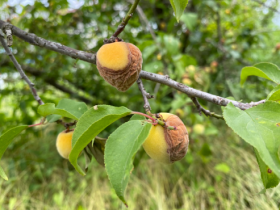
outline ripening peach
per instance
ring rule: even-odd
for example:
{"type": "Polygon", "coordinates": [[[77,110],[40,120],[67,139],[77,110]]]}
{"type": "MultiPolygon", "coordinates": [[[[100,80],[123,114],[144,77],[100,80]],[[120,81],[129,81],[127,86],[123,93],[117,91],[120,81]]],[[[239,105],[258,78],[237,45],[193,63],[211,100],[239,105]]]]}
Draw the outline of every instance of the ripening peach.
{"type": "Polygon", "coordinates": [[[68,159],[69,159],[69,155],[72,149],[72,138],[74,131],[75,130],[65,130],[60,133],[59,134],[56,141],[56,147],[58,152],[63,158],[68,159]]]}
{"type": "Polygon", "coordinates": [[[176,161],[181,160],[185,155],[187,151],[189,142],[188,133],[186,128],[180,118],[175,115],[168,113],[160,113],[167,126],[175,126],[177,130],[170,130],[167,128],[160,125],[156,125],[152,127],[148,136],[143,145],[143,147],[147,154],[153,159],[160,162],[165,163],[172,163],[176,161]]]}
{"type": "Polygon", "coordinates": [[[96,55],[96,60],[97,68],[101,76],[110,84],[116,88],[120,91],[125,91],[138,79],[142,66],[142,55],[140,50],[134,45],[129,43],[123,42],[113,42],[115,43],[104,44],[98,51],[96,55]]]}

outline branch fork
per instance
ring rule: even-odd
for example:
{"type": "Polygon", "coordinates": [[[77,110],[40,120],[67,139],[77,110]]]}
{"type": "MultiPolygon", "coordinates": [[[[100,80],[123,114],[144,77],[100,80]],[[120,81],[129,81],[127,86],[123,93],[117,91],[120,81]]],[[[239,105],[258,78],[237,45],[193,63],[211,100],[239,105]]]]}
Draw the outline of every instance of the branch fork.
{"type": "Polygon", "coordinates": [[[148,99],[154,98],[154,96],[149,94],[148,91],[147,93],[142,82],[141,78],[140,77],[137,81],[138,86],[140,91],[141,91],[143,98],[144,102],[144,106],[143,106],[146,112],[148,113],[152,110],[151,109],[148,99]]]}
{"type": "Polygon", "coordinates": [[[44,103],[41,99],[37,93],[37,89],[36,91],[34,83],[31,82],[22,69],[21,65],[18,63],[11,50],[8,46],[4,39],[4,37],[0,35],[0,41],[4,48],[6,52],[7,53],[14,64],[14,65],[20,74],[21,78],[24,79],[29,86],[33,96],[35,99],[39,104],[39,105],[43,105],[44,103]]]}

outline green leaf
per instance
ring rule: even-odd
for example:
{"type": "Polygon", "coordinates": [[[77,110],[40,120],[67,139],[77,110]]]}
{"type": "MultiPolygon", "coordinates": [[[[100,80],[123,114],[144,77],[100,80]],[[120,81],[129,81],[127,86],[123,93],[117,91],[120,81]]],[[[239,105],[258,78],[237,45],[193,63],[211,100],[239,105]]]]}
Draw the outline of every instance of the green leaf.
{"type": "Polygon", "coordinates": [[[280,84],[280,70],[276,65],[269,63],[260,63],[250,67],[245,67],[242,69],[240,78],[241,78],[240,84],[243,85],[246,80],[248,77],[249,76],[256,76],[264,78],[272,81],[278,84],[280,84]]]}
{"type": "Polygon", "coordinates": [[[62,116],[61,115],[53,114],[52,115],[48,115],[46,118],[47,122],[50,123],[54,122],[62,118],[62,116]]]}
{"type": "MultiPolygon", "coordinates": [[[[3,155],[7,148],[14,138],[20,134],[21,132],[27,128],[28,128],[28,125],[22,125],[10,129],[4,133],[0,137],[0,159],[1,159],[3,155]]],[[[1,167],[0,168],[0,176],[6,180],[8,180],[8,178],[1,167]]]]}
{"type": "Polygon", "coordinates": [[[67,99],[61,99],[56,108],[54,103],[47,103],[38,107],[38,113],[44,117],[53,114],[60,115],[64,117],[66,117],[77,120],[88,110],[87,105],[83,102],[78,102],[73,100],[67,99]]]}
{"type": "Polygon", "coordinates": [[[275,175],[263,161],[259,155],[255,148],[255,152],[258,164],[260,169],[262,181],[265,188],[266,189],[276,187],[279,183],[280,179],[275,175]]]}
{"type": "Polygon", "coordinates": [[[1,166],[0,167],[0,175],[4,180],[8,180],[8,178],[1,166]]]}
{"type": "Polygon", "coordinates": [[[244,111],[237,108],[231,103],[227,105],[223,111],[223,115],[225,120],[229,127],[248,143],[254,147],[258,152],[260,157],[269,168],[280,178],[280,160],[278,156],[278,149],[280,146],[280,127],[277,125],[280,121],[280,104],[272,101],[268,101],[265,103],[257,106],[244,111]]]}
{"type": "Polygon", "coordinates": [[[77,159],[80,153],[95,137],[97,135],[108,126],[117,120],[125,116],[129,115],[132,111],[124,107],[115,107],[107,105],[98,105],[88,110],[79,120],[74,131],[72,141],[72,150],[69,156],[69,160],[71,163],[80,174],[85,175],[85,174],[77,162],[77,159]]]}
{"type": "Polygon", "coordinates": [[[267,100],[275,101],[279,102],[280,100],[280,85],[277,86],[271,91],[267,97],[267,100]]]}
{"type": "Polygon", "coordinates": [[[135,120],[145,120],[146,118],[144,116],[135,114],[130,118],[130,121],[135,120]]]}
{"type": "Polygon", "coordinates": [[[2,134],[4,135],[0,136],[0,159],[1,159],[5,151],[13,139],[14,138],[20,134],[21,132],[27,128],[28,128],[28,125],[20,125],[22,126],[18,126],[10,129],[4,133],[2,134]]]}
{"type": "Polygon", "coordinates": [[[180,19],[180,18],[182,15],[188,3],[188,0],[170,0],[170,2],[173,8],[177,21],[178,23],[180,19]]]}
{"type": "Polygon", "coordinates": [[[120,199],[127,206],[124,196],[124,192],[129,180],[130,174],[133,169],[133,160],[137,151],[138,151],[146,139],[149,133],[152,126],[150,123],[145,122],[137,120],[132,120],[122,125],[113,132],[109,137],[106,143],[105,150],[105,168],[111,183],[116,193],[120,199]]]}

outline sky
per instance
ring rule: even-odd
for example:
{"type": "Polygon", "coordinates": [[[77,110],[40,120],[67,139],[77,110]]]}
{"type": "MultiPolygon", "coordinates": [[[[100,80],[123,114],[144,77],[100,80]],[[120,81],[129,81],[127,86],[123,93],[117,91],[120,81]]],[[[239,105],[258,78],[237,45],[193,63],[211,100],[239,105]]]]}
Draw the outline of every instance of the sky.
{"type": "MultiPolygon", "coordinates": [[[[28,4],[33,5],[35,1],[36,0],[8,0],[8,4],[12,6],[14,6],[18,5],[17,9],[17,12],[20,13],[21,11],[21,6],[19,6],[20,4],[22,5],[26,5],[28,4]]],[[[84,0],[68,0],[69,4],[69,8],[72,9],[77,9],[83,5],[84,4],[84,0]]],[[[273,21],[276,25],[280,26],[280,14],[275,13],[275,17],[273,21]]],[[[268,0],[264,3],[269,6],[274,4],[275,0],[268,0]]],[[[46,6],[48,6],[48,0],[41,0],[42,3],[46,6]]],[[[263,11],[264,13],[268,12],[268,8],[264,7],[263,6],[263,11]]],[[[280,11],[280,4],[278,10],[280,11]]]]}
{"type": "MultiPolygon", "coordinates": [[[[19,4],[23,5],[27,5],[28,4],[33,5],[35,1],[36,0],[8,0],[8,4],[12,6],[19,5],[19,4]]],[[[69,4],[69,8],[74,9],[76,9],[80,7],[84,4],[84,0],[68,0],[69,4]]],[[[48,6],[48,0],[41,0],[42,3],[46,6],[48,6]]]]}

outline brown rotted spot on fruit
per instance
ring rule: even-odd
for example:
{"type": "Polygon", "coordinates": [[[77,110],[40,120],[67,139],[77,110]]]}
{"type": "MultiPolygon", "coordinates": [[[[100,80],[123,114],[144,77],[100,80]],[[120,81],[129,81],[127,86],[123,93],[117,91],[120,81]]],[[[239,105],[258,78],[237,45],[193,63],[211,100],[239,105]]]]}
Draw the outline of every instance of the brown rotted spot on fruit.
{"type": "Polygon", "coordinates": [[[129,61],[125,68],[123,70],[119,70],[117,71],[101,66],[101,65],[97,60],[97,67],[101,76],[110,84],[115,87],[120,91],[124,92],[138,79],[142,66],[142,57],[141,53],[139,49],[133,45],[129,43],[127,43],[130,52],[128,56],[129,61]]]}
{"type": "Polygon", "coordinates": [[[168,149],[167,152],[169,155],[171,163],[180,160],[186,155],[188,147],[189,142],[188,133],[186,128],[182,121],[181,121],[179,117],[172,115],[166,119],[166,126],[175,126],[177,130],[170,130],[166,128],[164,128],[164,133],[166,141],[168,145],[168,149]]]}

